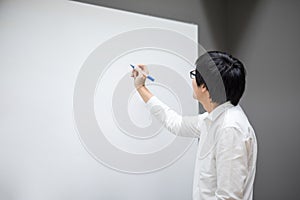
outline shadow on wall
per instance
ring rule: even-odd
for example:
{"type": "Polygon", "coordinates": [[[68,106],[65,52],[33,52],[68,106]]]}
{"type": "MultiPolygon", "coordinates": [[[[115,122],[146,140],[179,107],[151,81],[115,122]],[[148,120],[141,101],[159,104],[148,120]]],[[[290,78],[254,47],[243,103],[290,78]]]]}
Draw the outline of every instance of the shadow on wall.
{"type": "Polygon", "coordinates": [[[245,34],[248,29],[250,22],[254,16],[255,11],[259,6],[260,0],[253,0],[241,1],[243,2],[236,0],[229,0],[227,4],[227,20],[228,28],[226,38],[228,43],[226,45],[231,52],[236,52],[238,49],[239,43],[241,43],[245,38],[244,39],[245,34]]]}
{"type": "Polygon", "coordinates": [[[216,8],[218,5],[216,1],[212,1],[204,0],[202,2],[204,9],[205,15],[209,24],[211,28],[211,33],[216,40],[220,40],[221,39],[225,41],[217,41],[218,43],[223,45],[227,51],[232,52],[236,51],[239,43],[244,39],[245,32],[247,28],[255,10],[258,6],[260,0],[246,0],[242,1],[238,0],[229,0],[225,1],[225,5],[220,8],[216,8]],[[224,36],[219,38],[218,35],[223,32],[224,36]],[[221,21],[221,26],[216,26],[213,24],[220,24],[221,21]],[[220,20],[220,21],[216,21],[216,20],[220,20]]]}

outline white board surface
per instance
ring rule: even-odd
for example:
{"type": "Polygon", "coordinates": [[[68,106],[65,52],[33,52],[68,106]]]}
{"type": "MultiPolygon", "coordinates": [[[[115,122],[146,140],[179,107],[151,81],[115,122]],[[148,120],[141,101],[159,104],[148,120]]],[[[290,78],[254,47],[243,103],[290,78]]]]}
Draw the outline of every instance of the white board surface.
{"type": "Polygon", "coordinates": [[[148,86],[154,94],[179,113],[197,114],[197,104],[192,99],[192,89],[189,83],[189,72],[192,68],[190,61],[196,59],[197,53],[195,49],[191,49],[188,55],[181,53],[180,48],[186,51],[184,41],[192,40],[197,44],[197,26],[181,22],[69,1],[19,1],[13,0],[0,2],[0,86],[1,98],[0,111],[0,199],[62,200],[105,199],[191,199],[196,145],[194,139],[176,137],[158,124],[148,129],[154,122],[144,104],[134,90],[132,79],[128,76],[131,70],[129,64],[147,64],[152,75],[156,78],[155,82],[147,81],[148,86]],[[130,158],[113,152],[97,139],[100,133],[108,143],[128,155],[140,155],[130,158]],[[93,136],[89,135],[93,130],[88,117],[94,117],[96,126],[102,131],[93,136]],[[179,141],[168,150],[178,151],[178,157],[167,157],[168,151],[164,152],[175,140],[179,141]],[[145,36],[151,32],[144,48],[138,48],[139,36],[145,36]],[[162,48],[165,43],[172,44],[168,52],[162,48]],[[85,112],[92,107],[94,116],[87,116],[85,112]],[[92,98],[85,98],[88,91],[92,91],[92,98]],[[143,163],[140,159],[144,155],[150,155],[143,163]],[[104,66],[100,65],[105,59],[110,62],[104,66]],[[151,158],[158,162],[152,166],[151,158]],[[170,39],[178,38],[177,43],[170,39]],[[178,52],[170,51],[178,48],[178,52]],[[174,160],[169,163],[165,159],[174,160]],[[100,67],[95,70],[94,65],[100,67]]]}

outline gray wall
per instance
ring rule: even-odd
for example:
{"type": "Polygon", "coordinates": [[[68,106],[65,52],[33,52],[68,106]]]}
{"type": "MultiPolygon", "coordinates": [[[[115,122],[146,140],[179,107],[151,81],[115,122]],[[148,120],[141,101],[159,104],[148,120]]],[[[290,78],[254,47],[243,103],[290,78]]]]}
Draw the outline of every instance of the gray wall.
{"type": "Polygon", "coordinates": [[[108,0],[85,0],[85,2],[156,16],[199,24],[199,42],[208,50],[216,49],[228,51],[243,61],[248,72],[246,92],[241,102],[256,131],[259,144],[259,152],[257,174],[255,185],[255,199],[259,200],[294,199],[300,195],[300,190],[297,190],[297,184],[300,180],[299,170],[300,166],[299,145],[298,114],[300,110],[298,104],[300,99],[299,91],[300,81],[298,77],[300,73],[299,66],[300,49],[299,45],[300,25],[300,2],[289,0],[284,1],[276,0],[253,0],[249,1],[231,0],[150,0],[120,0],[116,1],[108,0]]]}
{"type": "Polygon", "coordinates": [[[230,24],[228,32],[228,38],[230,51],[244,62],[247,68],[248,74],[246,93],[241,103],[248,115],[255,128],[259,144],[259,152],[257,177],[255,187],[255,199],[261,200],[268,199],[299,199],[300,193],[299,187],[300,177],[299,171],[300,167],[299,127],[300,97],[299,91],[300,81],[299,77],[300,71],[299,65],[300,51],[299,43],[300,29],[300,1],[292,1],[268,0],[256,1],[254,5],[250,6],[238,0],[233,0],[228,3],[228,11],[230,14],[227,23],[230,24]],[[251,10],[249,13],[249,6],[251,10]]]}

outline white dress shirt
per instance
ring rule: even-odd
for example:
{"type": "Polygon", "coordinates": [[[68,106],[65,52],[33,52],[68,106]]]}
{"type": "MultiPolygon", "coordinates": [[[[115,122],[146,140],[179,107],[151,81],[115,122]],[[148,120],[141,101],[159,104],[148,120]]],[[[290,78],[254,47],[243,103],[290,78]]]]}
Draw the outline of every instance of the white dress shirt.
{"type": "Polygon", "coordinates": [[[253,185],[255,176],[257,155],[257,143],[254,131],[245,114],[239,105],[233,106],[229,101],[216,107],[212,112],[200,114],[195,116],[182,116],[167,106],[154,95],[146,102],[146,106],[152,114],[172,133],[179,136],[200,138],[197,153],[194,172],[193,193],[193,200],[253,200],[253,185]]]}

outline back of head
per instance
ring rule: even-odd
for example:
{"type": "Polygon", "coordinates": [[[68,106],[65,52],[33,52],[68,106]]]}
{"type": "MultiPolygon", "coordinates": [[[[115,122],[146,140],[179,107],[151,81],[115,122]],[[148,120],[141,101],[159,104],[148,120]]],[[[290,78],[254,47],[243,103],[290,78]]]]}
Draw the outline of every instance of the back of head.
{"type": "Polygon", "coordinates": [[[226,101],[230,101],[233,105],[237,105],[244,92],[245,88],[246,80],[246,72],[244,66],[241,61],[231,55],[224,52],[216,51],[209,51],[199,57],[196,62],[196,81],[198,86],[203,84],[208,90],[212,101],[220,104],[226,101]]]}

